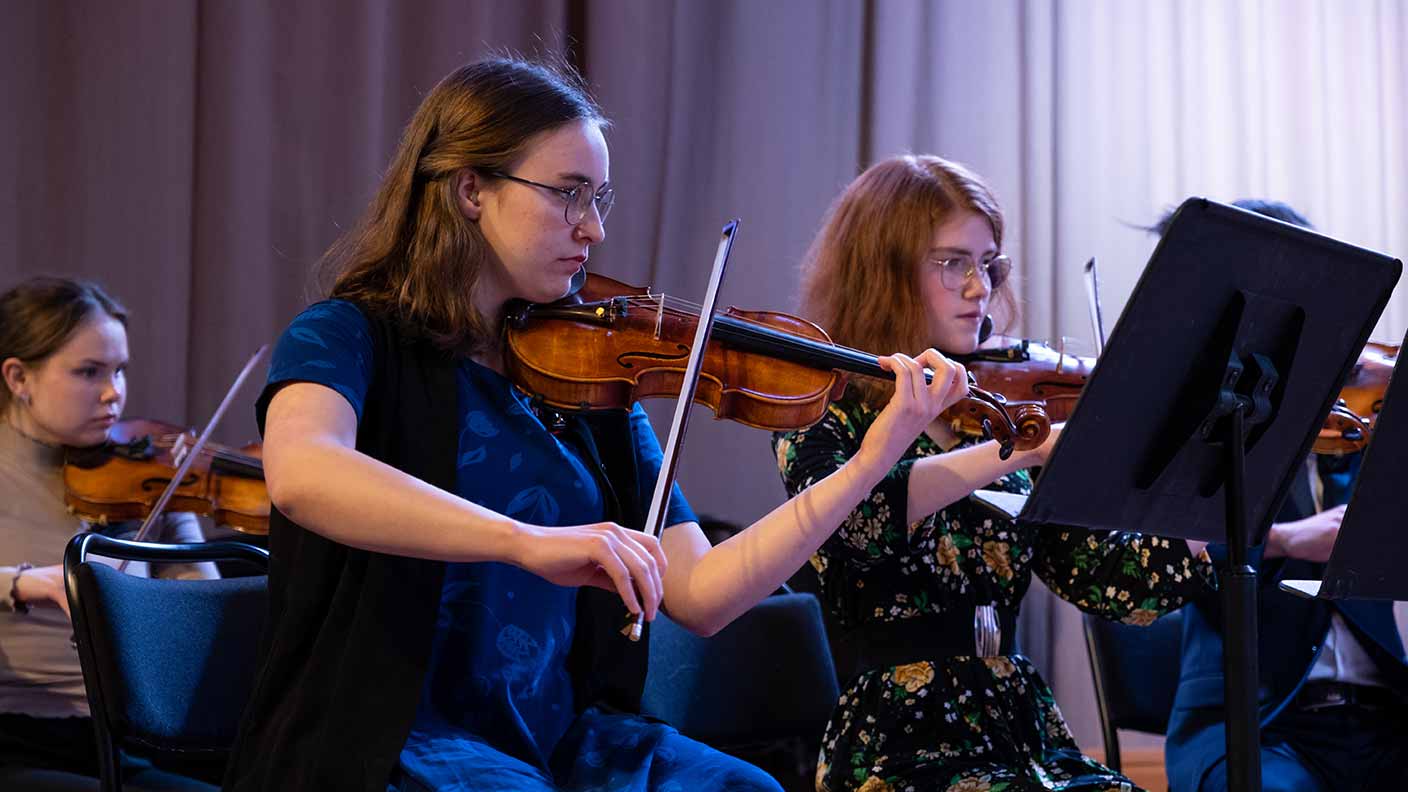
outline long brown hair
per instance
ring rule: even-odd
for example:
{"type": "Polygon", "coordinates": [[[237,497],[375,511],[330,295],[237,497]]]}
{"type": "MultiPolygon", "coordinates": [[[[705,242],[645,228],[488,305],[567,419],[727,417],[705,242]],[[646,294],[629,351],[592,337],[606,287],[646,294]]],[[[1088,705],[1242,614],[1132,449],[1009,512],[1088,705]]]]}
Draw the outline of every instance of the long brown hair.
{"type": "MultiPolygon", "coordinates": [[[[988,219],[998,248],[1003,244],[1004,214],[986,184],[965,166],[934,156],[906,155],[876,163],[856,178],[833,203],[803,263],[801,313],[825,328],[837,343],[881,354],[897,351],[914,356],[930,346],[928,314],[919,284],[919,266],[926,256],[935,230],[958,212],[973,211],[988,219]]],[[[888,400],[893,387],[885,381],[857,377],[851,381],[867,403],[878,406],[888,400]]],[[[1014,319],[1017,305],[1008,282],[995,289],[992,300],[1005,324],[1014,319]]]]}
{"type": "MultiPolygon", "coordinates": [[[[59,350],[86,320],[100,312],[127,326],[127,313],[123,307],[94,283],[57,277],[39,276],[21,283],[0,295],[0,362],[14,357],[29,367],[39,364],[59,350]]],[[[0,415],[5,414],[12,405],[13,395],[8,387],[0,387],[0,415]]]]}
{"type": "Polygon", "coordinates": [[[398,322],[405,330],[427,338],[440,347],[466,356],[484,350],[495,336],[491,317],[482,316],[473,303],[482,269],[493,254],[478,225],[466,219],[456,205],[455,176],[466,167],[482,172],[511,170],[535,135],[574,121],[589,120],[604,126],[608,123],[579,76],[566,64],[533,62],[501,57],[467,64],[448,75],[426,96],[409,122],[372,203],[359,223],[328,250],[318,268],[324,273],[336,273],[329,296],[346,299],[398,322]]]}

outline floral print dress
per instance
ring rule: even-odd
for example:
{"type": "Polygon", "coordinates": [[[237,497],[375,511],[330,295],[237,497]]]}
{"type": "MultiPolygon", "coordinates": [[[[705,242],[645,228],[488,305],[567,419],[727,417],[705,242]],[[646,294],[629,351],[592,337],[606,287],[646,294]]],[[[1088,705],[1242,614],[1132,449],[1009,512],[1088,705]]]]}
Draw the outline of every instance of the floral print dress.
{"type": "MultiPolygon", "coordinates": [[[[924,434],[812,558],[831,623],[842,631],[877,622],[897,622],[992,603],[1014,614],[1035,572],[1052,591],[1090,614],[1143,626],[1208,589],[1214,575],[1205,555],[1195,560],[1181,540],[1071,528],[1038,528],[996,518],[966,498],[907,524],[908,477],[915,460],[945,451],[924,434]]],[[[816,787],[823,792],[937,790],[980,792],[1134,790],[1128,779],[1080,754],[1045,682],[1024,656],[948,656],[893,666],[863,669],[846,684],[824,736],[816,787]]],[[[851,390],[814,427],[775,435],[772,443],[790,496],[829,475],[853,456],[879,411],[864,405],[851,390]]],[[[1025,494],[1032,488],[1028,472],[1019,471],[995,481],[987,488],[1025,494]]]]}

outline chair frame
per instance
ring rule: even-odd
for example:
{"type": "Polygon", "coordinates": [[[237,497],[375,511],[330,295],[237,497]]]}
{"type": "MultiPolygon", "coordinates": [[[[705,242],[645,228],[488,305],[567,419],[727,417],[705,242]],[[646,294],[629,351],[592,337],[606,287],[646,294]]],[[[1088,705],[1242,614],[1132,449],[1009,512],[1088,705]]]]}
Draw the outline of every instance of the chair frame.
{"type": "MultiPolygon", "coordinates": [[[[1106,659],[1100,651],[1100,636],[1096,633],[1105,622],[1092,614],[1082,614],[1082,624],[1105,750],[1104,764],[1116,772],[1122,772],[1122,760],[1118,731],[1122,728],[1157,734],[1165,734],[1172,709],[1172,696],[1168,700],[1169,710],[1159,713],[1162,717],[1162,724],[1155,732],[1150,728],[1152,721],[1144,721],[1141,716],[1138,725],[1131,725],[1129,721],[1136,711],[1119,711],[1111,705],[1120,691],[1110,689],[1111,684],[1118,684],[1120,675],[1115,672],[1119,665],[1117,660],[1110,660],[1115,668],[1107,667],[1106,659]]],[[[1150,631],[1146,640],[1151,641],[1161,634],[1166,634],[1171,626],[1166,620],[1181,620],[1183,614],[1174,613],[1162,616],[1158,625],[1140,628],[1118,625],[1123,630],[1150,631]]],[[[1175,691],[1179,680],[1176,669],[1173,678],[1166,682],[1175,691]]],[[[1173,658],[1181,661],[1181,645],[1172,647],[1173,658]]],[[[1145,711],[1141,715],[1152,716],[1153,711],[1145,711]]],[[[1181,637],[1181,626],[1174,628],[1181,637]]]]}
{"type": "Polygon", "coordinates": [[[264,549],[238,541],[180,544],[147,543],[116,539],[89,532],[72,537],[65,550],[63,566],[66,592],[96,740],[102,791],[121,792],[120,748],[112,727],[109,706],[110,693],[104,691],[94,643],[93,625],[89,622],[79,588],[79,568],[87,562],[89,554],[118,559],[159,563],[182,563],[233,560],[249,562],[267,572],[270,555],[264,549]]]}
{"type": "Polygon", "coordinates": [[[1094,616],[1083,615],[1082,623],[1087,652],[1091,668],[1093,684],[1105,751],[1104,765],[1117,772],[1121,772],[1121,759],[1118,732],[1109,709],[1108,698],[1110,694],[1105,685],[1106,668],[1104,669],[1092,622],[1094,616]]]}

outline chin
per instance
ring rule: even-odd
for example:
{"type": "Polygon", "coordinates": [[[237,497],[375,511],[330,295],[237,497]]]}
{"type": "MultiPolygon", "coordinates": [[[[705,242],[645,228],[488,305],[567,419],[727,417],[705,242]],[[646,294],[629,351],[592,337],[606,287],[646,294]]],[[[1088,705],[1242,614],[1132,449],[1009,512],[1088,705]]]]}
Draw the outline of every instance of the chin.
{"type": "Polygon", "coordinates": [[[89,430],[79,432],[66,436],[63,440],[63,444],[75,448],[88,448],[104,444],[108,439],[107,430],[89,430]]]}
{"type": "Polygon", "coordinates": [[[980,347],[976,334],[953,339],[942,339],[936,346],[943,354],[951,356],[972,354],[980,347]]]}
{"type": "Polygon", "coordinates": [[[558,279],[545,280],[535,284],[533,289],[527,298],[530,302],[539,303],[550,303],[568,296],[572,289],[572,280],[570,276],[558,279]]]}

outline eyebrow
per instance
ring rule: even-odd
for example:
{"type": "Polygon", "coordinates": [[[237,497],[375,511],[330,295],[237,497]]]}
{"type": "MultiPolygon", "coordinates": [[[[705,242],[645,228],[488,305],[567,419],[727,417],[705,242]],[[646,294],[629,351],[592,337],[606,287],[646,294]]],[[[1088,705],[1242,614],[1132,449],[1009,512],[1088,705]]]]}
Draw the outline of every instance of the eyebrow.
{"type": "Polygon", "coordinates": [[[80,365],[90,365],[102,367],[111,367],[117,365],[122,365],[128,362],[127,358],[114,364],[102,360],[90,358],[87,358],[81,361],[80,365]]]}
{"type": "MultiPolygon", "coordinates": [[[[559,178],[563,180],[571,180],[577,183],[582,183],[595,184],[594,180],[587,176],[579,172],[560,173],[559,178]]],[[[609,183],[609,179],[601,184],[609,183]]]]}
{"type": "MultiPolygon", "coordinates": [[[[973,257],[974,253],[966,248],[958,247],[953,247],[942,246],[938,247],[932,247],[929,252],[932,253],[948,253],[973,257]]],[[[984,251],[984,255],[991,253],[996,254],[1000,252],[995,246],[994,248],[984,251]]]]}

